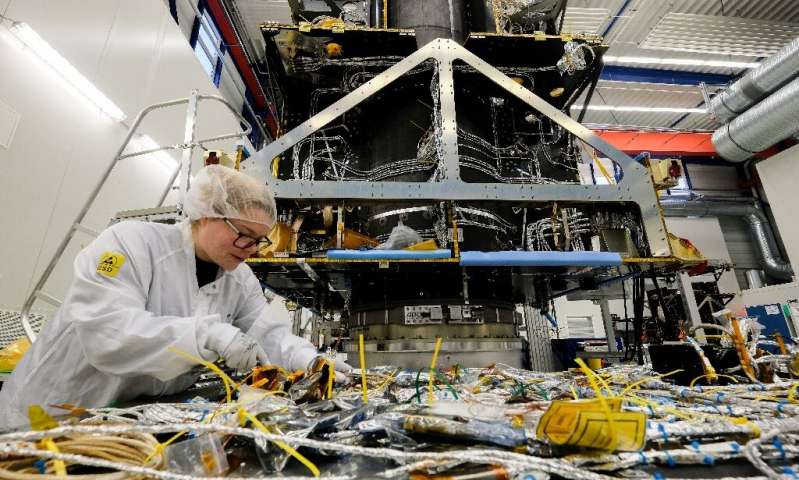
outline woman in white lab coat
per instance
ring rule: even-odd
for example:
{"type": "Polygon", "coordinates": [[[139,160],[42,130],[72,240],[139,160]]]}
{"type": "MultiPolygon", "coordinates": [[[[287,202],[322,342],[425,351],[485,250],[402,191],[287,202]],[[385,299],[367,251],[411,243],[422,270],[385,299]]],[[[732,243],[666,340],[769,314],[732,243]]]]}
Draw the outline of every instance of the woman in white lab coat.
{"type": "MultiPolygon", "coordinates": [[[[51,406],[67,403],[83,407],[100,407],[142,395],[154,396],[179,392],[194,384],[201,370],[188,359],[171,352],[170,346],[212,362],[223,356],[230,367],[245,371],[259,364],[275,363],[292,370],[305,369],[318,354],[313,344],[292,334],[288,318],[269,318],[261,285],[243,260],[252,255],[273,227],[276,217],[275,201],[267,188],[248,176],[223,166],[211,165],[198,172],[183,206],[188,220],[175,225],[125,221],[108,228],[79,253],[74,263],[74,278],[62,306],[44,328],[0,392],[0,429],[27,424],[28,405],[37,404],[54,413],[65,413],[51,406]]],[[[351,367],[336,361],[336,369],[345,373],[351,367]]]]}

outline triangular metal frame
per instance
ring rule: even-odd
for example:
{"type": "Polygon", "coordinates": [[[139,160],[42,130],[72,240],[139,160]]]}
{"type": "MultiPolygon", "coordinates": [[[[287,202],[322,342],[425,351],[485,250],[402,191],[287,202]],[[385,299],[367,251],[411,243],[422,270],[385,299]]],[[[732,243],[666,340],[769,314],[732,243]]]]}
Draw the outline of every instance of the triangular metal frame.
{"type": "Polygon", "coordinates": [[[639,204],[648,242],[653,256],[669,256],[671,252],[656,192],[648,169],[635,161],[580,124],[457,43],[448,39],[438,39],[429,43],[285,134],[252,156],[245,164],[255,164],[269,173],[272,160],[390,84],[415,67],[430,59],[438,63],[443,156],[440,166],[441,180],[433,182],[381,182],[290,180],[280,180],[268,173],[265,181],[274,191],[277,198],[313,200],[384,200],[478,201],[483,200],[518,202],[626,202],[639,204]],[[462,61],[487,77],[503,89],[546,116],[577,137],[621,166],[624,176],[617,185],[465,183],[460,178],[453,66],[455,60],[462,61]]]}

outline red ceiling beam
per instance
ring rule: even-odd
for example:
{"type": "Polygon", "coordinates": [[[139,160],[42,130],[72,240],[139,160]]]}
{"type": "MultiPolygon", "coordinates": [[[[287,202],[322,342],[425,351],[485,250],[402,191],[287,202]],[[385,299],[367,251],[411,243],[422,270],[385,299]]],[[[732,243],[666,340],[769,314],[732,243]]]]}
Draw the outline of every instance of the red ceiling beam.
{"type": "Polygon", "coordinates": [[[595,130],[594,132],[610,144],[627,154],[637,154],[645,151],[650,153],[654,156],[718,156],[711,141],[711,133],[665,131],[661,132],[655,131],[631,131],[609,130],[595,130]]]}

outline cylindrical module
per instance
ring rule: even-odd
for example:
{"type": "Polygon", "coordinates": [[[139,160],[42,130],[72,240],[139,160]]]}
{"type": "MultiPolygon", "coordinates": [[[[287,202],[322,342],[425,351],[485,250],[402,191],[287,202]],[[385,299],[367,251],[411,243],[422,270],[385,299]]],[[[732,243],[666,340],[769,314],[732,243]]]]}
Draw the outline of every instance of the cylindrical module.
{"type": "Polygon", "coordinates": [[[390,3],[392,27],[414,29],[416,33],[417,44],[419,48],[438,38],[452,39],[462,44],[467,34],[465,0],[396,0],[390,3]]]}

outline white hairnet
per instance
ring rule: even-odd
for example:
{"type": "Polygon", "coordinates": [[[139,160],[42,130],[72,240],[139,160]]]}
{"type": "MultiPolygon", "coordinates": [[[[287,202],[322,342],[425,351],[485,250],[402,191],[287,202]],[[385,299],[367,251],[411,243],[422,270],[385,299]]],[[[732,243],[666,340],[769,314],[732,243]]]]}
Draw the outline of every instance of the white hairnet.
{"type": "Polygon", "coordinates": [[[274,196],[266,185],[260,183],[252,177],[230,168],[219,165],[209,165],[200,170],[196,175],[186,196],[184,207],[184,212],[190,221],[194,221],[204,218],[223,218],[236,219],[264,224],[263,220],[260,216],[254,216],[251,210],[256,209],[264,211],[272,224],[265,224],[271,228],[277,217],[274,196]]]}

